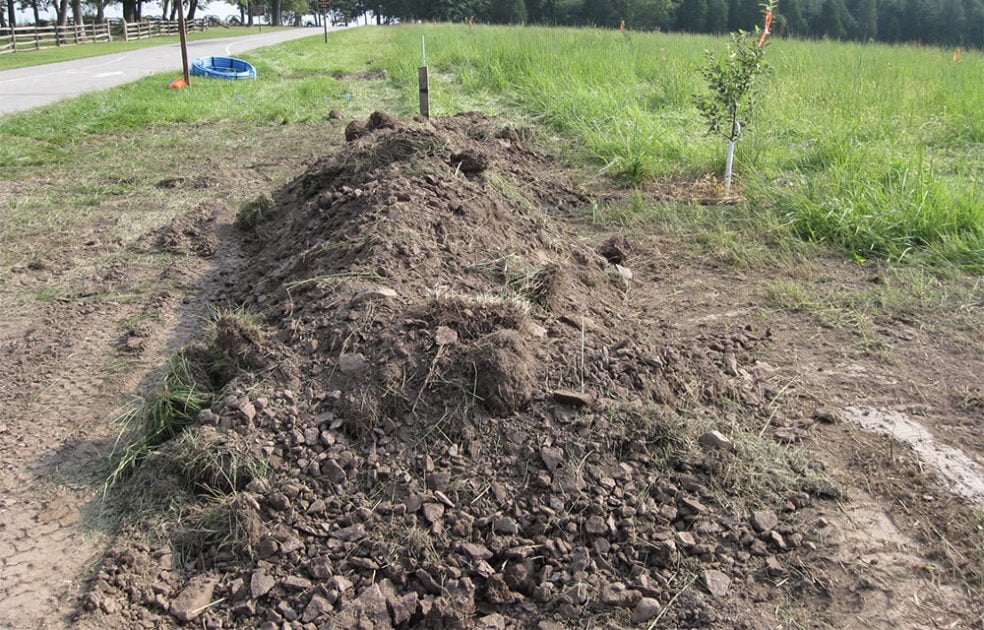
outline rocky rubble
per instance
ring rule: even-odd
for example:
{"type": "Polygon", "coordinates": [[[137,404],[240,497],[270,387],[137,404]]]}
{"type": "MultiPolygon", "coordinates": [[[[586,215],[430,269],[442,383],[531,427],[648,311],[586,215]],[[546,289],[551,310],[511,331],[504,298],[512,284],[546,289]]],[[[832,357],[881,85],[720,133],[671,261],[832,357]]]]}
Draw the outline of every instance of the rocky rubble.
{"type": "MultiPolygon", "coordinates": [[[[191,432],[234,436],[268,472],[218,496],[167,476],[168,464],[136,476],[143,483],[168,483],[220,513],[226,534],[208,537],[193,519],[179,518],[160,526],[177,545],[142,543],[114,553],[99,571],[86,603],[91,618],[114,614],[145,628],[187,623],[207,628],[553,628],[566,621],[591,619],[593,626],[752,627],[735,612],[787,575],[793,557],[810,551],[794,515],[824,490],[805,470],[781,470],[753,491],[742,471],[753,451],[742,439],[744,415],[762,427],[768,393],[754,375],[754,350],[769,334],[749,327],[680,340],[671,326],[642,323],[631,293],[632,252],[628,237],[597,243],[576,219],[585,199],[557,174],[550,159],[526,147],[525,131],[476,113],[433,121],[406,121],[376,114],[346,129],[347,149],[323,159],[274,196],[274,207],[252,233],[253,262],[219,298],[261,314],[260,332],[225,325],[221,345],[243,360],[215,384],[220,389],[191,432]]],[[[154,457],[165,463],[175,460],[166,447],[154,457]]]]}

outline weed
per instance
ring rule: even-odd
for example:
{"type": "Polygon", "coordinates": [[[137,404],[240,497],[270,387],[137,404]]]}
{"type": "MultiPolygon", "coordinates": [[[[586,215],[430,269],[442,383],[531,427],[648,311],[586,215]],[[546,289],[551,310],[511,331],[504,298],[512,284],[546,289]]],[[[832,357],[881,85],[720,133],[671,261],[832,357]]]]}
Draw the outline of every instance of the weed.
{"type": "Polygon", "coordinates": [[[187,430],[177,437],[168,452],[191,490],[201,493],[217,495],[242,491],[252,480],[264,477],[267,472],[265,464],[250,453],[247,445],[238,434],[220,432],[211,427],[197,427],[187,430]]]}
{"type": "Polygon", "coordinates": [[[115,466],[106,484],[107,489],[121,480],[129,477],[148,455],[196,422],[198,414],[207,404],[211,396],[208,389],[200,385],[203,380],[195,365],[181,353],[171,359],[158,386],[150,395],[128,410],[124,411],[117,419],[123,426],[114,451],[115,466]],[[122,450],[118,450],[123,443],[122,450]]]}
{"type": "Polygon", "coordinates": [[[203,502],[195,503],[182,510],[176,523],[170,533],[173,548],[182,564],[211,557],[220,552],[228,552],[239,558],[252,556],[254,546],[259,542],[263,532],[259,506],[249,493],[235,493],[227,495],[216,495],[203,502]]]}
{"type": "Polygon", "coordinates": [[[218,309],[213,312],[204,359],[208,361],[207,369],[216,385],[223,386],[234,378],[242,371],[260,369],[267,366],[264,345],[264,337],[259,316],[245,309],[226,310],[218,309]]]}
{"type": "Polygon", "coordinates": [[[238,214],[235,221],[235,225],[241,229],[247,231],[253,230],[258,226],[270,220],[270,212],[274,206],[273,199],[267,194],[263,194],[253,199],[244,204],[238,214]]]}

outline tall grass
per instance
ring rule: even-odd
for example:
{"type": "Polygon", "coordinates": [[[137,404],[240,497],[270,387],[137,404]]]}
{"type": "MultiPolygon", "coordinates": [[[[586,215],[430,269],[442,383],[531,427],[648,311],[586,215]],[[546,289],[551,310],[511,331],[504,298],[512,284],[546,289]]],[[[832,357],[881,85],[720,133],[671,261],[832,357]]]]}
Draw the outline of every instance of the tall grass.
{"type": "MultiPolygon", "coordinates": [[[[381,106],[409,115],[417,109],[417,67],[422,62],[421,37],[426,37],[433,115],[450,115],[462,110],[507,111],[532,119],[570,140],[577,153],[620,181],[639,187],[667,178],[680,180],[723,171],[725,148],[722,140],[706,135],[693,99],[704,87],[697,71],[706,49],[723,50],[724,38],[590,30],[450,25],[409,25],[333,32],[327,45],[315,37],[249,53],[246,57],[259,67],[260,80],[245,82],[197,81],[191,90],[167,91],[164,75],[27,114],[0,118],[0,170],[74,159],[87,135],[150,125],[181,125],[175,143],[198,122],[235,121],[247,126],[326,121],[331,108],[353,118],[381,106]],[[390,81],[340,81],[332,72],[357,72],[387,69],[390,81]]],[[[772,39],[767,58],[775,70],[762,84],[757,115],[738,148],[734,170],[749,202],[735,210],[764,216],[803,238],[833,244],[853,256],[956,263],[978,271],[984,268],[984,59],[979,53],[966,53],[955,63],[949,50],[772,39]]]]}
{"type": "MultiPolygon", "coordinates": [[[[870,257],[947,261],[984,271],[984,58],[965,55],[955,64],[949,51],[927,48],[773,40],[767,57],[775,72],[764,81],[757,117],[738,152],[736,169],[750,201],[749,212],[772,212],[799,237],[833,244],[860,259],[870,257]]],[[[490,109],[505,103],[570,138],[606,172],[636,185],[658,177],[683,178],[722,170],[724,153],[721,141],[704,133],[693,99],[704,87],[697,72],[705,49],[721,50],[724,40],[705,36],[650,34],[571,29],[419,26],[391,30],[391,44],[379,60],[402,86],[407,110],[413,107],[416,55],[421,35],[427,37],[429,66],[454,78],[455,87],[469,94],[489,94],[490,109]]]]}

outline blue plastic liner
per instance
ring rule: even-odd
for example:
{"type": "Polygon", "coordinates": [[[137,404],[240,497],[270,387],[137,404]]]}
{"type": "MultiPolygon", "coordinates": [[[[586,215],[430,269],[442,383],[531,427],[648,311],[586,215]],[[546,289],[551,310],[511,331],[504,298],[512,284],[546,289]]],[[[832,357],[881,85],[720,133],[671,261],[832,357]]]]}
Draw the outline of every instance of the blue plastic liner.
{"type": "Polygon", "coordinates": [[[197,58],[193,61],[190,72],[191,76],[200,76],[230,80],[252,79],[256,78],[256,68],[251,64],[238,58],[218,56],[197,58]]]}

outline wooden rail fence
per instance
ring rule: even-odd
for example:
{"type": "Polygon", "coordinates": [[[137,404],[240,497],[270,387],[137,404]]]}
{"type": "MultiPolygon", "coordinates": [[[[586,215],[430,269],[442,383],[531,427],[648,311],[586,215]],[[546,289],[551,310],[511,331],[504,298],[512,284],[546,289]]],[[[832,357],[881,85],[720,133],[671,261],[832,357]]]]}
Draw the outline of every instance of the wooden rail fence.
{"type": "MultiPolygon", "coordinates": [[[[179,21],[149,20],[129,23],[124,20],[111,20],[100,24],[92,24],[9,27],[0,27],[0,54],[42,49],[70,45],[104,42],[110,42],[119,39],[127,41],[178,34],[179,21]]],[[[187,32],[205,31],[208,27],[208,21],[203,19],[186,21],[187,32]]]]}

